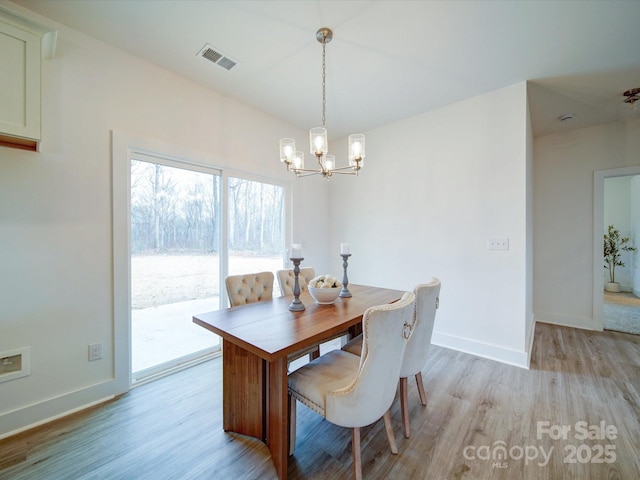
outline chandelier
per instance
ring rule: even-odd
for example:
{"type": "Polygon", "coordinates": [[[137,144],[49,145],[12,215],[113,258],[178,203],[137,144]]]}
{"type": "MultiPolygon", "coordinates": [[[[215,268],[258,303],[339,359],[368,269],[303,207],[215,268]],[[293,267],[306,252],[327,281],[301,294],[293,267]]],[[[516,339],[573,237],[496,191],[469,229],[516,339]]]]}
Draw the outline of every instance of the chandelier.
{"type": "Polygon", "coordinates": [[[280,139],[280,161],[286,165],[287,171],[295,173],[296,177],[301,177],[313,175],[321,175],[328,179],[334,174],[357,175],[362,166],[365,155],[365,136],[361,134],[353,134],[348,137],[348,152],[349,166],[336,167],[335,156],[328,154],[328,145],[326,125],[326,44],[332,40],[333,34],[331,29],[324,27],[316,31],[316,38],[322,45],[322,127],[315,127],[310,129],[310,152],[317,160],[316,168],[305,168],[304,161],[304,152],[296,150],[295,140],[290,138],[280,139]]]}

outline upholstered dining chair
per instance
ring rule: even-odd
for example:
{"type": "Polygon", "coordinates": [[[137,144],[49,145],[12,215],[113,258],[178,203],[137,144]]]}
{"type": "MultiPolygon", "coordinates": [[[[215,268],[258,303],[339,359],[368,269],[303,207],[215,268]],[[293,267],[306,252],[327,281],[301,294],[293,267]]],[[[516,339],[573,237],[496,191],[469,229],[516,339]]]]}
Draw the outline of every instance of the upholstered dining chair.
{"type": "MultiPolygon", "coordinates": [[[[427,406],[427,398],[423,383],[421,371],[425,366],[435,320],[436,311],[439,306],[439,296],[441,284],[438,278],[434,278],[428,283],[415,286],[416,303],[415,314],[416,322],[415,329],[406,348],[400,374],[400,396],[402,417],[405,437],[410,438],[410,425],[408,411],[408,376],[415,376],[420,399],[423,406],[427,406]]],[[[346,351],[355,354],[360,354],[362,347],[362,336],[358,336],[341,348],[346,351]]]]}
{"type": "MultiPolygon", "coordinates": [[[[281,293],[283,296],[292,295],[295,281],[295,276],[293,269],[277,270],[277,278],[281,293]]],[[[308,284],[315,276],[315,270],[311,267],[300,268],[299,277],[299,286],[301,291],[306,290],[308,284]]]]}
{"type": "Polygon", "coordinates": [[[274,276],[272,272],[264,272],[227,276],[225,280],[226,288],[231,307],[254,302],[271,299],[273,295],[274,276]]]}
{"type": "Polygon", "coordinates": [[[301,402],[334,424],[352,429],[352,448],[354,476],[357,480],[362,479],[360,428],[371,424],[383,418],[388,439],[392,453],[398,453],[391,423],[390,408],[394,399],[406,344],[411,335],[414,321],[415,295],[411,292],[406,292],[399,302],[368,308],[363,315],[363,348],[360,356],[341,350],[334,350],[303,366],[288,376],[289,409],[291,413],[290,422],[290,454],[294,454],[296,437],[296,401],[301,402]]]}
{"type": "MultiPolygon", "coordinates": [[[[231,307],[264,300],[269,300],[273,298],[273,294],[274,276],[272,272],[261,272],[248,274],[228,276],[225,280],[226,287],[231,307]]],[[[315,346],[290,353],[287,357],[288,364],[293,361],[306,355],[310,355],[310,359],[315,358],[319,355],[319,346],[315,346]]]]}

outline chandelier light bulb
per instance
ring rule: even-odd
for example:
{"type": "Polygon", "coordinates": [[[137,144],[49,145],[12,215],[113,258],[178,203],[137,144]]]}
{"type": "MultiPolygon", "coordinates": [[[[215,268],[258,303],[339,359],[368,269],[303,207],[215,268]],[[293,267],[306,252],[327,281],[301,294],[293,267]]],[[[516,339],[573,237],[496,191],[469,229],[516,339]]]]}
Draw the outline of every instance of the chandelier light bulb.
{"type": "Polygon", "coordinates": [[[285,138],[280,140],[280,161],[288,165],[293,161],[293,155],[295,151],[295,140],[290,138],[285,138]]]}
{"type": "Polygon", "coordinates": [[[333,155],[326,155],[324,161],[324,167],[326,171],[331,171],[334,169],[335,165],[335,156],[333,155]]]}
{"type": "Polygon", "coordinates": [[[365,156],[365,136],[362,134],[354,134],[349,136],[349,164],[353,169],[358,170],[363,167],[363,160],[365,156]]]}
{"type": "Polygon", "coordinates": [[[317,127],[310,129],[310,151],[313,155],[320,156],[328,152],[327,131],[324,127],[317,127]]]}

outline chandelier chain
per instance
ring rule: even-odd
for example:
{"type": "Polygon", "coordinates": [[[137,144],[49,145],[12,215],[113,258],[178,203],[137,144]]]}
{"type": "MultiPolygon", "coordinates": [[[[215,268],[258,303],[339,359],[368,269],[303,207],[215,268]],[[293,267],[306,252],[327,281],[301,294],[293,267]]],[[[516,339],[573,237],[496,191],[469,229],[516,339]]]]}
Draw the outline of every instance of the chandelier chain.
{"type": "Polygon", "coordinates": [[[326,56],[326,41],[322,41],[322,94],[323,98],[322,105],[322,126],[326,128],[326,64],[325,60],[326,56]]]}

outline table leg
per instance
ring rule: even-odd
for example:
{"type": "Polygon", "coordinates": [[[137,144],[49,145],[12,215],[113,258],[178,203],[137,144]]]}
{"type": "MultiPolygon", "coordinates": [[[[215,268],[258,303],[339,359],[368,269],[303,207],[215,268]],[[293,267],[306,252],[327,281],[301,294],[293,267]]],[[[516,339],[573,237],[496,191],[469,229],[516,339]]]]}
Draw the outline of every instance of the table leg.
{"type": "Polygon", "coordinates": [[[289,432],[288,423],[288,404],[287,381],[287,359],[284,357],[268,363],[268,376],[267,383],[268,387],[267,410],[267,444],[271,452],[272,458],[275,465],[276,471],[280,480],[286,480],[287,476],[288,454],[288,436],[289,432]]]}
{"type": "Polygon", "coordinates": [[[266,404],[265,391],[266,369],[264,360],[257,356],[223,339],[223,429],[254,437],[264,441],[266,437],[266,419],[264,414],[266,404]]]}
{"type": "Polygon", "coordinates": [[[358,323],[348,328],[348,340],[351,340],[361,334],[362,334],[362,323],[358,323]]]}

